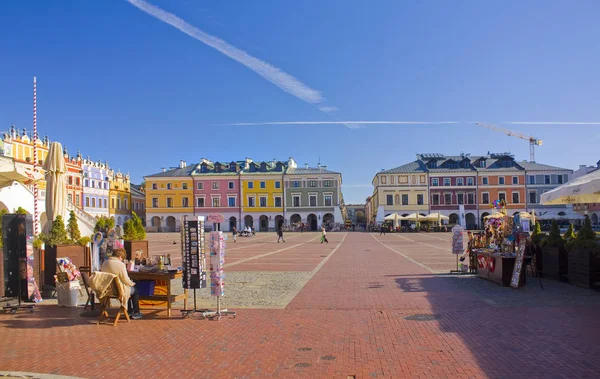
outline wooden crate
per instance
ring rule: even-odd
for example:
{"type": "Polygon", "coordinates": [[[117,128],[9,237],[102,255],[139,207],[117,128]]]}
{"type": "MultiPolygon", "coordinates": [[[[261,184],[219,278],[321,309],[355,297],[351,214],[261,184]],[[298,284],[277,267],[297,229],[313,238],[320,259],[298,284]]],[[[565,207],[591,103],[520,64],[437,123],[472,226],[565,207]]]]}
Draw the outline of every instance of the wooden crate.
{"type": "Polygon", "coordinates": [[[556,246],[549,247],[547,246],[542,249],[542,271],[544,278],[550,278],[556,280],[560,280],[562,274],[568,274],[568,261],[567,252],[563,249],[556,246]]]}
{"type": "Polygon", "coordinates": [[[593,283],[600,281],[600,254],[591,252],[587,249],[577,248],[568,253],[568,275],[569,283],[584,288],[592,288],[593,283]]]}

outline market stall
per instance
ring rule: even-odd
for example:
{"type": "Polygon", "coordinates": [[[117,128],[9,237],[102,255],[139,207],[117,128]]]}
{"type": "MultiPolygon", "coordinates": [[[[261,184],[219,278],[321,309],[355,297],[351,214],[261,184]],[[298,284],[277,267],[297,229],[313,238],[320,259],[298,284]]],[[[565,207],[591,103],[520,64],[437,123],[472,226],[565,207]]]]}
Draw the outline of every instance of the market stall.
{"type": "Polygon", "coordinates": [[[529,234],[531,215],[527,214],[511,216],[507,215],[504,201],[494,201],[493,206],[498,211],[484,218],[486,229],[482,232],[468,232],[468,246],[470,255],[475,264],[476,273],[479,277],[493,282],[503,286],[518,288],[526,284],[524,259],[526,247],[529,243],[529,234]]]}

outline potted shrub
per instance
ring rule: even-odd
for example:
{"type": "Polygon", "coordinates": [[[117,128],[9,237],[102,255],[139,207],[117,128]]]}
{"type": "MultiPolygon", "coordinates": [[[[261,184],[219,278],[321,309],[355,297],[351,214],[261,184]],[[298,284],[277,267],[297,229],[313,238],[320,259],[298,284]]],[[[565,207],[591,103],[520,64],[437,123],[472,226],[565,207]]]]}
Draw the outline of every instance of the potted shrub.
{"type": "Polygon", "coordinates": [[[569,226],[564,236],[564,240],[567,242],[575,239],[576,237],[574,230],[573,224],[569,224],[569,226]]]}
{"type": "Polygon", "coordinates": [[[600,282],[600,246],[591,225],[591,220],[586,216],[583,226],[577,234],[576,238],[572,239],[565,244],[568,252],[568,278],[570,283],[580,287],[591,288],[593,283],[600,282]]]}
{"type": "Polygon", "coordinates": [[[557,221],[553,220],[551,230],[548,236],[542,239],[541,244],[542,258],[541,260],[542,264],[541,268],[544,276],[557,280],[561,280],[561,275],[564,275],[568,273],[568,263],[566,250],[564,249],[565,241],[561,235],[557,221]]]}
{"type": "Polygon", "coordinates": [[[69,257],[76,267],[84,266],[86,253],[85,248],[90,241],[89,237],[81,237],[76,218],[75,213],[71,210],[67,229],[60,214],[53,222],[51,229],[47,236],[41,236],[45,244],[44,265],[44,270],[42,278],[44,285],[54,285],[54,276],[56,272],[57,258],[65,257],[69,257]]]}
{"type": "Polygon", "coordinates": [[[135,212],[132,212],[132,218],[126,221],[123,228],[124,234],[123,238],[124,240],[124,247],[126,251],[128,261],[137,258],[141,259],[144,258],[148,258],[149,254],[148,247],[148,242],[146,239],[146,233],[142,221],[135,212]]]}

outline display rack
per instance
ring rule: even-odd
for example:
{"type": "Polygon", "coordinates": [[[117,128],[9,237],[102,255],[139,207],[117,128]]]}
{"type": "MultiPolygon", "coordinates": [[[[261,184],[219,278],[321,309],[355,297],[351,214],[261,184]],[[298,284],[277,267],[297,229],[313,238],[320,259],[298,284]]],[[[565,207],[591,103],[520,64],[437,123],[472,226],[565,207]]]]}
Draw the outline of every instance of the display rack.
{"type": "Polygon", "coordinates": [[[188,317],[193,314],[202,312],[203,318],[205,313],[210,311],[207,309],[198,309],[196,302],[196,289],[202,288],[206,288],[206,249],[204,241],[204,216],[190,217],[184,215],[181,219],[181,242],[182,272],[182,283],[184,289],[192,289],[194,296],[194,309],[189,309],[183,308],[180,314],[184,317],[188,317]]]}
{"type": "Polygon", "coordinates": [[[222,316],[232,315],[235,319],[236,312],[225,309],[221,309],[221,298],[224,294],[224,276],[225,278],[223,267],[224,267],[225,249],[226,248],[225,237],[221,231],[215,231],[210,233],[209,243],[210,249],[210,268],[211,290],[211,295],[217,297],[217,309],[212,311],[207,311],[203,313],[204,317],[214,320],[220,320],[222,316]]]}

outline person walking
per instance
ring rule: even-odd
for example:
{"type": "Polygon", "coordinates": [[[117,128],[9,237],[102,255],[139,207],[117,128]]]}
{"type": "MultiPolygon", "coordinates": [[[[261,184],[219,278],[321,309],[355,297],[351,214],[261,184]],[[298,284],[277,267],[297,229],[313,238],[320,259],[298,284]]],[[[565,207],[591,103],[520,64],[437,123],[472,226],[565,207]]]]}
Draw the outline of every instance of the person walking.
{"type": "Polygon", "coordinates": [[[236,227],[234,226],[232,230],[233,240],[235,244],[237,240],[237,235],[238,233],[236,227]]]}
{"type": "Polygon", "coordinates": [[[285,244],[285,241],[283,237],[283,227],[281,226],[279,226],[277,233],[278,234],[278,238],[277,242],[279,243],[281,239],[285,244]]]}
{"type": "Polygon", "coordinates": [[[322,226],[321,231],[322,232],[321,243],[325,242],[328,243],[328,241],[326,237],[326,230],[324,226],[322,226]]]}
{"type": "Polygon", "coordinates": [[[384,237],[386,233],[386,229],[385,225],[382,225],[380,231],[380,237],[383,233],[384,237]]]}

